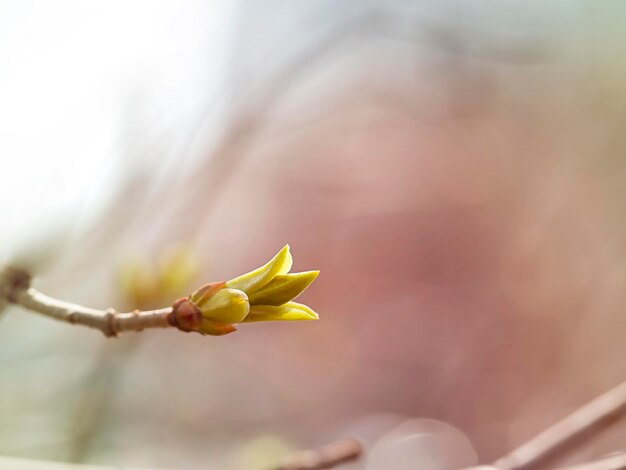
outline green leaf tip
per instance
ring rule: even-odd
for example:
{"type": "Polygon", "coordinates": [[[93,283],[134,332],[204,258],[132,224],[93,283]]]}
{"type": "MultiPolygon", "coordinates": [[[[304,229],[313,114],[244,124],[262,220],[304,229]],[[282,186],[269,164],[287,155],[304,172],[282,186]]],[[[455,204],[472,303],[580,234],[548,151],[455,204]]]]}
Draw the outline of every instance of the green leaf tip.
{"type": "Polygon", "coordinates": [[[244,322],[271,321],[296,321],[315,320],[319,319],[319,315],[308,306],[294,302],[288,302],[280,306],[262,305],[258,305],[252,306],[249,314],[244,320],[244,322]]]}
{"type": "Polygon", "coordinates": [[[266,285],[260,290],[250,294],[250,303],[254,305],[269,305],[278,306],[296,298],[300,294],[317,278],[319,271],[306,271],[308,272],[280,274],[276,276],[266,285]]]}
{"type": "Polygon", "coordinates": [[[288,243],[267,263],[259,268],[235,278],[227,282],[227,286],[245,291],[251,293],[261,288],[270,282],[276,275],[288,273],[291,268],[293,262],[288,243]]]}
{"type": "Polygon", "coordinates": [[[181,299],[174,304],[174,317],[184,320],[174,325],[185,324],[185,331],[197,331],[203,334],[214,335],[224,335],[237,330],[234,324],[239,323],[263,321],[292,321],[315,320],[319,318],[318,314],[308,306],[292,301],[298,296],[320,275],[317,270],[294,273],[289,273],[293,263],[289,245],[285,245],[269,262],[254,270],[226,282],[217,282],[206,284],[185,299],[181,299]]]}

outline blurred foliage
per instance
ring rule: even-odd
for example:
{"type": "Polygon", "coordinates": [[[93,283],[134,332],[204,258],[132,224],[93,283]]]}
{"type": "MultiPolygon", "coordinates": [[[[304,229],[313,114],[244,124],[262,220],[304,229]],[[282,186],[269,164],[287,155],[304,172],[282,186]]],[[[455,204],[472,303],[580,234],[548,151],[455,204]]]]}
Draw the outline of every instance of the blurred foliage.
{"type": "Polygon", "coordinates": [[[248,441],[242,445],[239,451],[238,462],[237,468],[243,469],[264,468],[276,468],[286,456],[294,452],[296,449],[286,441],[278,436],[268,434],[259,436],[248,441]]]}
{"type": "Polygon", "coordinates": [[[162,307],[164,302],[169,305],[174,299],[184,296],[189,292],[191,283],[196,279],[199,267],[190,247],[181,243],[167,248],[158,258],[156,263],[152,262],[146,258],[127,259],[122,265],[119,272],[120,286],[125,297],[133,308],[142,309],[162,307]]]}

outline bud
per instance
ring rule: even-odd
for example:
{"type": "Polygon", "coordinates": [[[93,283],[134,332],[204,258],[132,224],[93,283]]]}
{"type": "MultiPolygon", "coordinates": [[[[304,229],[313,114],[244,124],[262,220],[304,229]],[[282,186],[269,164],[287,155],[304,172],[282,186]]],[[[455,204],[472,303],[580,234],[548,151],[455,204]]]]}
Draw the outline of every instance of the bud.
{"type": "Polygon", "coordinates": [[[227,324],[239,323],[247,316],[250,308],[247,295],[241,290],[229,288],[222,288],[203,303],[198,305],[201,311],[202,318],[227,324]]]}
{"type": "Polygon", "coordinates": [[[200,326],[201,316],[201,310],[192,302],[186,298],[180,298],[172,305],[172,312],[169,316],[168,320],[171,325],[176,327],[183,331],[198,331],[200,326]]]}
{"type": "Polygon", "coordinates": [[[294,273],[279,275],[275,276],[270,282],[259,290],[249,294],[250,301],[251,305],[266,305],[279,306],[293,299],[299,295],[317,278],[319,271],[307,271],[309,272],[294,273]]]}
{"type": "Polygon", "coordinates": [[[266,264],[255,270],[226,282],[219,282],[207,284],[196,291],[186,299],[181,299],[174,304],[171,319],[173,325],[184,331],[197,331],[203,334],[221,335],[236,331],[234,324],[244,322],[267,321],[294,321],[319,319],[317,313],[307,306],[291,301],[304,291],[318,276],[319,271],[311,271],[299,273],[288,273],[292,265],[292,259],[288,244],[266,264]]]}

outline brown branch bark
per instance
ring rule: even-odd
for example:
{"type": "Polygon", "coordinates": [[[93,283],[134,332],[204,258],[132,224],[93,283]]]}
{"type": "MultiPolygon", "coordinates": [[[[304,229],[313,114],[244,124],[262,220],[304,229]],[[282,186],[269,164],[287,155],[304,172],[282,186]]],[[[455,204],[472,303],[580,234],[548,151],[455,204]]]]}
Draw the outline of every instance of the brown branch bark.
{"type": "Polygon", "coordinates": [[[301,451],[291,456],[281,465],[273,470],[314,470],[329,469],[341,464],[357,459],[362,454],[362,446],[358,441],[348,438],[314,449],[301,451]]]}
{"type": "MultiPolygon", "coordinates": [[[[576,464],[569,466],[555,468],[552,470],[626,470],[626,453],[618,452],[593,461],[576,464]]],[[[480,466],[463,469],[464,470],[499,470],[498,467],[491,465],[486,465],[484,466],[480,466]]]]}
{"type": "Polygon", "coordinates": [[[112,309],[101,310],[90,308],[56,299],[43,294],[30,286],[30,276],[21,271],[10,268],[6,268],[0,275],[0,301],[16,304],[49,317],[66,322],[100,330],[106,337],[116,337],[120,332],[133,331],[141,331],[148,328],[167,328],[175,326],[175,322],[171,322],[172,306],[155,310],[120,313],[112,309]]]}
{"type": "Polygon", "coordinates": [[[607,456],[601,459],[590,462],[564,467],[557,470],[626,470],[626,454],[622,452],[607,456]]]}
{"type": "Polygon", "coordinates": [[[493,466],[500,470],[516,470],[526,468],[542,460],[555,452],[571,440],[594,427],[599,425],[626,409],[626,381],[598,397],[536,436],[510,453],[496,461],[493,466]]]}

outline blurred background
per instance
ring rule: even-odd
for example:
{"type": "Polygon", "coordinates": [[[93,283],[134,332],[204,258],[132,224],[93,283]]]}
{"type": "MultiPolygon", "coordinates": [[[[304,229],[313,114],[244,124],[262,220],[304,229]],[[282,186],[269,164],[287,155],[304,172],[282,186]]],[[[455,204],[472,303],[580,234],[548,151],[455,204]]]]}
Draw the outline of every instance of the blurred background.
{"type": "MultiPolygon", "coordinates": [[[[321,269],[321,276],[301,299],[321,314],[318,322],[243,325],[236,334],[218,338],[156,330],[106,340],[100,333],[63,324],[13,306],[0,315],[0,455],[60,461],[159,468],[265,469],[291,452],[351,436],[362,441],[368,452],[348,469],[449,469],[492,461],[626,377],[626,154],[626,3],[615,1],[329,1],[98,0],[0,1],[0,262],[26,267],[37,276],[36,286],[52,296],[94,307],[126,309],[160,306],[208,281],[227,279],[262,264],[287,242],[291,244],[296,270],[321,269]]],[[[580,462],[626,447],[626,423],[619,422],[557,462],[580,462]]]]}

